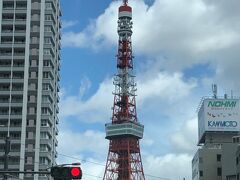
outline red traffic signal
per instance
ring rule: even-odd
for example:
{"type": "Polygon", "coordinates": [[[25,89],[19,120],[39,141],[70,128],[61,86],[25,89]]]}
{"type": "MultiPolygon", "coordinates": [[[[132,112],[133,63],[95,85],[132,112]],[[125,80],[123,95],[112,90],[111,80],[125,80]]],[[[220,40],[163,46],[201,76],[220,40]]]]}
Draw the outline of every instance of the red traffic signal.
{"type": "Polygon", "coordinates": [[[81,179],[82,177],[82,171],[80,167],[67,167],[55,166],[51,168],[51,176],[55,179],[81,179]]]}
{"type": "Polygon", "coordinates": [[[74,177],[79,177],[79,176],[81,173],[81,169],[78,167],[72,167],[71,170],[71,175],[74,177]]]}

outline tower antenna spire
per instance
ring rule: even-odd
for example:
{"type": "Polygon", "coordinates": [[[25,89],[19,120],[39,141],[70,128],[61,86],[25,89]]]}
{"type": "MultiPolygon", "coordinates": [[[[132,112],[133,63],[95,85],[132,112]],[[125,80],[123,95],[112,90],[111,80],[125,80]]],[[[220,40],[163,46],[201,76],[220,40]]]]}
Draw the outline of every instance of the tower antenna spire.
{"type": "Polygon", "coordinates": [[[117,72],[114,78],[113,84],[115,85],[114,98],[112,117],[112,122],[105,125],[106,131],[106,139],[110,140],[108,155],[103,180],[145,180],[141,157],[139,141],[143,136],[144,126],[138,122],[136,107],[136,85],[133,72],[133,66],[132,43],[131,39],[132,33],[132,8],[127,4],[129,0],[123,0],[123,5],[119,6],[118,21],[118,30],[117,30],[119,37],[118,43],[117,64],[117,72]]]}

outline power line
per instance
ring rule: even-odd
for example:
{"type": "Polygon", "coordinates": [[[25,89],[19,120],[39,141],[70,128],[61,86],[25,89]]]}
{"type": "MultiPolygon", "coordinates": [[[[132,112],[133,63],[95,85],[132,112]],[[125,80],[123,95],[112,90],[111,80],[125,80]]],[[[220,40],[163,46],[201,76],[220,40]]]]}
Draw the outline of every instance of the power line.
{"type": "Polygon", "coordinates": [[[102,164],[97,162],[90,161],[83,159],[78,158],[67,155],[59,153],[57,154],[59,155],[73,159],[82,161],[83,163],[86,162],[94,164],[101,166],[106,166],[102,164]]]}
{"type": "MultiPolygon", "coordinates": [[[[83,163],[89,163],[105,167],[106,166],[101,163],[96,162],[92,161],[89,161],[85,159],[77,158],[72,156],[59,153],[58,154],[58,155],[73,159],[78,160],[79,160],[83,163]]],[[[152,178],[153,178],[165,180],[172,180],[170,179],[165,177],[161,177],[148,174],[146,174],[144,175],[152,178]]],[[[97,176],[89,174],[83,173],[86,175],[102,179],[102,177],[97,176]]]]}

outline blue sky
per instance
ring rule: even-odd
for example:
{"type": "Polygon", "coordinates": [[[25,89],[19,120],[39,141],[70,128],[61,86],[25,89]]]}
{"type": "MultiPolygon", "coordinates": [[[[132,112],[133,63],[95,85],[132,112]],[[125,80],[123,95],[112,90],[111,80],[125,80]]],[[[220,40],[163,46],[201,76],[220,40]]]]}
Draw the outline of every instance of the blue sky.
{"type": "MultiPolygon", "coordinates": [[[[239,58],[240,44],[240,25],[234,22],[239,22],[240,13],[235,7],[240,5],[238,0],[232,0],[231,2],[202,0],[193,1],[185,0],[130,0],[130,4],[133,8],[133,46],[137,89],[137,106],[138,118],[145,126],[144,138],[141,142],[141,147],[144,169],[146,174],[176,180],[186,176],[186,180],[191,179],[191,160],[197,148],[197,121],[196,110],[201,97],[211,95],[211,84],[216,82],[219,86],[219,96],[234,90],[235,95],[239,95],[239,89],[240,85],[238,81],[240,64],[239,58]],[[176,173],[172,174],[172,169],[176,169],[176,173]]],[[[117,33],[117,10],[121,1],[100,0],[61,0],[63,14],[62,19],[63,25],[62,34],[61,87],[60,118],[59,147],[59,163],[77,161],[61,154],[75,157],[81,161],[83,170],[87,175],[83,178],[89,180],[101,179],[108,149],[108,142],[105,138],[104,124],[110,122],[113,99],[112,93],[113,89],[112,78],[116,71],[117,33]],[[101,164],[88,163],[89,161],[101,164]]],[[[148,176],[147,180],[161,179],[148,176]]]]}

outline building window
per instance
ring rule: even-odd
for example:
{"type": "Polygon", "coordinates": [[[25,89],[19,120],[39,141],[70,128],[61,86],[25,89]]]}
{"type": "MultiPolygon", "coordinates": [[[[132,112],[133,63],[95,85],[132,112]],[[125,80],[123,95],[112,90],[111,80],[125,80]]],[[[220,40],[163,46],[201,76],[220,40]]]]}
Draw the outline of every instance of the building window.
{"type": "Polygon", "coordinates": [[[45,83],[44,83],[42,87],[43,87],[43,90],[50,90],[50,85],[45,83]]]}
{"type": "Polygon", "coordinates": [[[40,138],[43,139],[49,139],[49,137],[47,133],[48,132],[41,132],[40,134],[40,138]]]}
{"type": "Polygon", "coordinates": [[[49,67],[50,65],[50,61],[49,60],[45,60],[44,59],[43,64],[45,67],[49,67]]]}
{"type": "Polygon", "coordinates": [[[217,154],[217,161],[220,162],[221,160],[221,154],[217,154]]]}
{"type": "Polygon", "coordinates": [[[199,171],[200,178],[201,177],[203,177],[203,171],[199,171]]]}
{"type": "Polygon", "coordinates": [[[42,114],[49,114],[48,109],[49,108],[43,107],[42,110],[42,114]]]}
{"type": "Polygon", "coordinates": [[[47,120],[43,120],[45,119],[41,120],[41,126],[43,127],[47,127],[48,125],[47,120]]]}
{"type": "Polygon", "coordinates": [[[236,159],[236,165],[238,165],[239,161],[238,156],[236,159]]]}
{"type": "Polygon", "coordinates": [[[50,3],[46,3],[45,5],[46,9],[52,9],[52,4],[50,3]]]}
{"type": "Polygon", "coordinates": [[[44,43],[47,44],[51,44],[51,38],[47,37],[44,38],[44,43]]]}
{"type": "Polygon", "coordinates": [[[222,168],[217,168],[217,176],[222,176],[222,168]]]}
{"type": "Polygon", "coordinates": [[[51,26],[45,26],[44,30],[47,32],[52,32],[51,26]]]}
{"type": "Polygon", "coordinates": [[[50,21],[52,20],[52,16],[50,15],[45,15],[45,20],[50,21]]]}
{"type": "Polygon", "coordinates": [[[47,72],[43,72],[43,78],[49,78],[49,73],[47,72]]]}
{"type": "Polygon", "coordinates": [[[50,49],[44,49],[44,55],[51,55],[50,49]]]}

